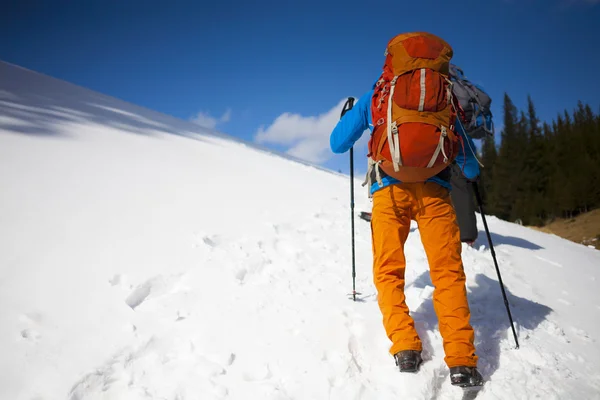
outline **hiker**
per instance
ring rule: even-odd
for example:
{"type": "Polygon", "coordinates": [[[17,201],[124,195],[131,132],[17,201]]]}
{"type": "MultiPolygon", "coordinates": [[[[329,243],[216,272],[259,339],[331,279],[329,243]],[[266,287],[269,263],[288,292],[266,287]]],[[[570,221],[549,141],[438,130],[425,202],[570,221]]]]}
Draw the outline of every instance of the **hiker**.
{"type": "Polygon", "coordinates": [[[437,315],[445,353],[445,361],[450,370],[451,384],[463,387],[483,385],[483,379],[478,371],[474,343],[474,331],[471,325],[462,260],[459,230],[450,196],[451,163],[455,161],[466,178],[473,179],[479,175],[479,167],[473,154],[460,143],[466,136],[455,124],[457,104],[453,98],[448,79],[449,62],[453,54],[452,48],[439,37],[426,33],[405,33],[392,38],[388,44],[383,72],[376,82],[338,122],[330,137],[330,147],[334,153],[343,153],[349,150],[368,127],[371,133],[366,184],[373,202],[371,223],[374,279],[386,334],[392,343],[390,350],[401,372],[417,372],[422,361],[422,345],[405,301],[404,287],[406,262],[404,248],[412,219],[417,222],[429,265],[431,279],[434,286],[433,303],[437,315]]]}

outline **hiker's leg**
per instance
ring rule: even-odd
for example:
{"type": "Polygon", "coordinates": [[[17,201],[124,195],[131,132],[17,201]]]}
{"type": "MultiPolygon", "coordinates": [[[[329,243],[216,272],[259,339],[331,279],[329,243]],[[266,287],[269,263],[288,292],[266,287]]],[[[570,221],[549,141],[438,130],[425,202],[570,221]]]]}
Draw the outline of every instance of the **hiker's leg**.
{"type": "Polygon", "coordinates": [[[418,224],[422,242],[427,255],[432,282],[435,288],[433,296],[434,308],[438,318],[440,332],[442,336],[445,353],[445,362],[449,367],[458,366],[476,366],[477,362],[474,345],[474,332],[470,322],[470,311],[468,303],[465,283],[466,279],[461,258],[461,246],[459,230],[456,220],[456,216],[447,189],[435,183],[429,182],[420,185],[420,190],[416,190],[417,208],[412,211],[418,224]]]}
{"type": "Polygon", "coordinates": [[[411,220],[410,211],[410,194],[397,185],[392,185],[374,193],[371,225],[372,233],[373,259],[373,271],[374,281],[378,294],[378,302],[383,318],[383,323],[386,333],[392,344],[389,353],[394,354],[401,350],[422,350],[422,344],[414,327],[414,322],[409,314],[409,310],[405,302],[404,287],[405,264],[404,245],[409,232],[411,220]]]}

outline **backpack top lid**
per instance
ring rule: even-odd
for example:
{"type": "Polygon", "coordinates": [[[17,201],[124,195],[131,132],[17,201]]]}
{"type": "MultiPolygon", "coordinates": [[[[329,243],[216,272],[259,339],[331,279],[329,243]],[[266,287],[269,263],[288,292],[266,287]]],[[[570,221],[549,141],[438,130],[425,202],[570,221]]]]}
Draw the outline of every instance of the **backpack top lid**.
{"type": "Polygon", "coordinates": [[[396,35],[388,42],[385,53],[386,59],[385,67],[389,67],[395,76],[401,75],[409,71],[424,68],[429,68],[438,71],[443,74],[448,74],[449,64],[450,60],[453,56],[453,49],[445,40],[433,34],[426,32],[410,32],[396,35]]]}

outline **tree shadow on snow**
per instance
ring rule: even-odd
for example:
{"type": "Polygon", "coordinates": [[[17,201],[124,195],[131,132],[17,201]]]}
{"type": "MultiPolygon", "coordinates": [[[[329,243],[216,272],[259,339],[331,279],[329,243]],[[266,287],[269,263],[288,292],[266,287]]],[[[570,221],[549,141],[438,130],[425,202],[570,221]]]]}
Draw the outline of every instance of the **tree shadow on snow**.
{"type": "MultiPolygon", "coordinates": [[[[501,235],[496,233],[490,232],[491,239],[494,246],[503,245],[508,245],[522,248],[532,250],[539,250],[544,248],[525,239],[517,237],[507,236],[501,235]]],[[[488,240],[485,231],[479,231],[477,240],[474,245],[477,248],[483,245],[485,248],[489,248],[488,240]]]]}
{"type": "Polygon", "coordinates": [[[64,126],[73,123],[94,123],[101,126],[116,128],[131,133],[152,136],[163,133],[178,135],[204,141],[208,137],[221,135],[190,122],[184,121],[116,99],[103,95],[81,87],[5,63],[0,62],[0,129],[33,136],[64,136],[64,126]]]}
{"type": "Polygon", "coordinates": [[[219,131],[205,128],[193,122],[180,119],[86,89],[82,87],[0,61],[0,131],[4,131],[32,136],[65,138],[69,136],[64,126],[75,123],[83,124],[87,128],[94,124],[101,127],[109,127],[130,133],[153,137],[163,134],[171,134],[222,146],[222,139],[240,144],[273,156],[296,162],[312,168],[332,174],[338,174],[315,163],[310,162],[239,137],[235,137],[219,131]]]}
{"type": "MultiPolygon", "coordinates": [[[[468,298],[471,311],[471,323],[475,331],[475,339],[476,353],[479,358],[479,368],[484,378],[490,377],[499,367],[500,355],[502,351],[515,351],[515,344],[499,283],[483,274],[478,274],[475,278],[475,286],[468,285],[468,298]]],[[[533,330],[545,320],[553,309],[528,299],[515,296],[505,287],[506,293],[520,345],[522,340],[520,336],[522,330],[533,330]]],[[[438,330],[438,321],[433,306],[431,296],[421,304],[418,309],[411,313],[419,334],[422,339],[424,350],[433,354],[433,346],[426,332],[428,330],[438,330]]],[[[422,274],[410,285],[417,288],[433,287],[428,271],[422,274]]]]}

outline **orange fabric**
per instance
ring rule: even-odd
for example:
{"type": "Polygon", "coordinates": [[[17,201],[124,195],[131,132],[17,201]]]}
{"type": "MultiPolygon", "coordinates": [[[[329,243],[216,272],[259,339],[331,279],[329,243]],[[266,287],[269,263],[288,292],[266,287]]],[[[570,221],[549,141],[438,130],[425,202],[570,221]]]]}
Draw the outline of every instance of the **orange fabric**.
{"type": "Polygon", "coordinates": [[[371,110],[374,127],[369,144],[369,156],[375,161],[381,161],[383,170],[389,175],[403,182],[423,182],[435,175],[448,166],[456,156],[458,149],[458,143],[453,131],[456,114],[451,104],[452,96],[449,90],[448,72],[450,59],[453,55],[452,48],[442,39],[426,32],[412,32],[398,35],[388,42],[387,53],[381,76],[376,86],[372,97],[371,110]],[[398,171],[394,171],[388,138],[388,111],[391,107],[390,119],[397,124],[398,131],[397,138],[399,145],[401,164],[398,171]],[[444,139],[444,153],[440,152],[431,167],[427,167],[439,144],[443,126],[448,134],[444,139]]]}
{"type": "Polygon", "coordinates": [[[437,59],[444,48],[444,44],[436,39],[424,36],[415,36],[403,40],[403,45],[408,55],[413,58],[437,59]]]}
{"type": "MultiPolygon", "coordinates": [[[[398,126],[399,148],[403,166],[396,172],[391,161],[392,157],[387,138],[387,133],[372,135],[370,142],[376,151],[370,154],[375,161],[381,161],[380,168],[387,174],[402,182],[424,182],[431,177],[436,175],[446,168],[458,153],[459,142],[457,137],[451,130],[447,130],[447,137],[443,140],[444,152],[440,151],[432,167],[427,168],[435,149],[438,145],[441,133],[439,128],[429,124],[408,123],[398,126]],[[444,163],[444,155],[448,157],[444,163]]],[[[385,132],[385,127],[380,127],[385,132]]]]}
{"type": "Polygon", "coordinates": [[[423,68],[428,68],[439,71],[444,74],[448,74],[449,68],[449,62],[453,56],[453,50],[451,46],[438,36],[425,32],[412,32],[397,35],[388,42],[387,49],[388,54],[392,54],[391,61],[391,67],[395,75],[400,75],[411,70],[423,68]]]}
{"type": "MultiPolygon", "coordinates": [[[[394,95],[394,101],[401,109],[415,110],[419,109],[421,93],[421,80],[422,70],[418,69],[401,75],[397,80],[394,95]]],[[[445,110],[447,106],[447,83],[442,75],[430,70],[425,70],[424,77],[425,88],[426,88],[423,107],[423,111],[428,112],[437,112],[445,110]]],[[[448,120],[443,121],[447,124],[448,120]]],[[[449,118],[447,114],[445,117],[449,118]]]]}
{"type": "Polygon", "coordinates": [[[372,229],[373,261],[374,282],[378,292],[378,301],[383,317],[383,324],[387,335],[392,343],[389,353],[394,354],[402,350],[422,350],[422,344],[414,327],[414,322],[405,301],[404,289],[406,260],[404,254],[404,245],[409,233],[411,219],[417,220],[422,242],[428,258],[431,279],[434,286],[433,303],[439,322],[439,329],[442,336],[446,363],[449,367],[458,366],[476,366],[477,362],[474,345],[474,332],[470,324],[470,314],[465,285],[465,277],[461,257],[461,243],[455,212],[452,206],[448,190],[433,182],[424,183],[405,183],[388,186],[374,193],[371,225],[372,229]]]}

